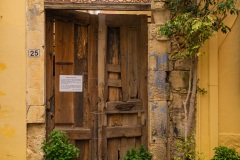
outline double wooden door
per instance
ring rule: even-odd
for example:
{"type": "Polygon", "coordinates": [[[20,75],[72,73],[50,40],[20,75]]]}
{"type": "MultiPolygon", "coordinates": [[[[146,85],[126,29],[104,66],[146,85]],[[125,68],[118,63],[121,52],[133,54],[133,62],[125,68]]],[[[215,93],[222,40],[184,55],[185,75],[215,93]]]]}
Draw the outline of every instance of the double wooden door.
{"type": "Polygon", "coordinates": [[[147,146],[147,74],[147,17],[144,15],[93,15],[76,11],[48,11],[46,19],[46,65],[47,129],[47,133],[50,133],[53,128],[67,132],[69,138],[80,150],[79,160],[115,160],[122,159],[125,154],[127,149],[143,145],[147,146]],[[82,90],[77,92],[73,91],[63,92],[59,89],[62,75],[82,76],[82,90]]]}

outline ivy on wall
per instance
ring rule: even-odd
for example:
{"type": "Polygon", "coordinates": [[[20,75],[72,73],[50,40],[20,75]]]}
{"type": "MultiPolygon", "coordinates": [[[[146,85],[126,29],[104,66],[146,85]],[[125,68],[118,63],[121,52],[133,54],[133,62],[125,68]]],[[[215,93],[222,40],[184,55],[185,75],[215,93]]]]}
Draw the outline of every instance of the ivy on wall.
{"type": "Polygon", "coordinates": [[[159,34],[170,38],[172,43],[172,52],[169,58],[176,59],[181,58],[189,60],[191,63],[189,75],[187,96],[183,102],[185,116],[184,127],[184,136],[186,141],[188,136],[192,132],[191,129],[193,125],[193,120],[195,113],[196,93],[199,89],[197,86],[198,79],[197,74],[198,56],[201,55],[200,49],[208,39],[214,35],[219,30],[225,33],[229,32],[231,30],[228,26],[224,24],[224,20],[227,16],[231,15],[238,14],[238,10],[236,7],[236,0],[221,0],[223,1],[213,0],[169,0],[166,2],[171,13],[171,17],[170,21],[163,26],[159,27],[159,34]]]}

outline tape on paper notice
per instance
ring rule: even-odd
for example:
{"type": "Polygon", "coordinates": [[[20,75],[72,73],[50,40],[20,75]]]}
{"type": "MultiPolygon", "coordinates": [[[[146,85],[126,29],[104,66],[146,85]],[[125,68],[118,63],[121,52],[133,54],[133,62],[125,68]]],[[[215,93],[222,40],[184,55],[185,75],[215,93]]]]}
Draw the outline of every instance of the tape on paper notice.
{"type": "Polygon", "coordinates": [[[82,75],[60,75],[59,82],[60,80],[59,85],[60,85],[59,88],[60,88],[59,91],[62,92],[82,92],[83,90],[83,82],[82,78],[83,79],[82,75]]]}

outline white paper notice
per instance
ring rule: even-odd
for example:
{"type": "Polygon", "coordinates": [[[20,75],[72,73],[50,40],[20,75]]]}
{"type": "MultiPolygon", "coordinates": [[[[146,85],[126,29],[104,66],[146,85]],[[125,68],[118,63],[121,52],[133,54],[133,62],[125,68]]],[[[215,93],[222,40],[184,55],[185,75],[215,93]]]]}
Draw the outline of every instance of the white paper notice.
{"type": "Polygon", "coordinates": [[[59,81],[60,87],[59,85],[60,89],[59,88],[60,92],[82,92],[83,88],[82,90],[82,83],[83,83],[82,79],[82,75],[60,75],[60,83],[59,81]]]}

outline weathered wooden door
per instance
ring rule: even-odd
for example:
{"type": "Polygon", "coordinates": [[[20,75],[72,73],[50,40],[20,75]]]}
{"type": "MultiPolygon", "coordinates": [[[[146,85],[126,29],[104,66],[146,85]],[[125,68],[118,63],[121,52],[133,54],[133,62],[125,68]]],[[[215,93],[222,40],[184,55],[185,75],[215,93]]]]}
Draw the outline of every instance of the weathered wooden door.
{"type": "Polygon", "coordinates": [[[46,30],[46,76],[47,90],[46,94],[47,100],[47,134],[54,128],[65,131],[71,140],[80,150],[79,160],[115,160],[122,159],[127,149],[134,147],[138,147],[142,144],[147,146],[147,42],[147,17],[134,15],[92,15],[75,11],[47,11],[46,30]],[[80,92],[63,92],[59,90],[60,77],[64,75],[72,75],[76,76],[81,75],[83,78],[83,90],[80,92]]]}
{"type": "MultiPolygon", "coordinates": [[[[97,106],[98,96],[96,91],[97,87],[97,30],[97,22],[98,20],[96,16],[84,13],[73,11],[47,11],[46,30],[46,61],[47,65],[46,72],[47,91],[46,95],[47,99],[47,133],[51,132],[53,128],[64,131],[68,134],[69,139],[80,149],[80,153],[79,160],[92,160],[97,159],[97,113],[97,106]],[[78,92],[71,91],[67,92],[61,91],[59,83],[62,75],[73,76],[82,76],[82,91],[78,92]]],[[[63,82],[70,83],[68,79],[63,82]]]]}
{"type": "Polygon", "coordinates": [[[134,147],[139,147],[141,144],[147,146],[147,17],[143,15],[99,15],[98,56],[98,94],[100,101],[98,105],[99,113],[99,148],[100,159],[109,160],[113,160],[122,159],[125,154],[127,149],[134,147]]]}

